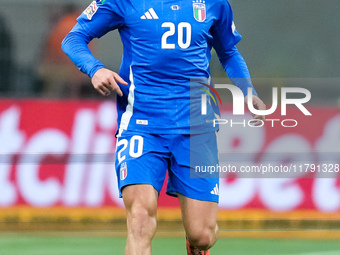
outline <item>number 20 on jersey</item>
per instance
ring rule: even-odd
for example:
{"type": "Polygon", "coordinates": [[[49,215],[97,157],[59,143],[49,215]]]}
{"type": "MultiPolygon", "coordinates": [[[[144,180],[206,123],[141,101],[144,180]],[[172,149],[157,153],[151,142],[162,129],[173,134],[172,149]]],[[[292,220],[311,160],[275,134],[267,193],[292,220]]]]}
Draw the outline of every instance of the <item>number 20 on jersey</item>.
{"type": "MultiPolygon", "coordinates": [[[[179,47],[183,49],[187,49],[190,45],[191,41],[191,26],[188,22],[182,22],[178,24],[177,29],[178,40],[177,41],[179,47]],[[185,41],[184,38],[184,32],[185,34],[185,41]]],[[[161,44],[161,48],[164,49],[175,49],[176,45],[173,43],[168,43],[168,38],[173,36],[176,32],[176,26],[174,23],[170,22],[165,22],[162,24],[162,28],[170,28],[162,35],[161,44]]]]}

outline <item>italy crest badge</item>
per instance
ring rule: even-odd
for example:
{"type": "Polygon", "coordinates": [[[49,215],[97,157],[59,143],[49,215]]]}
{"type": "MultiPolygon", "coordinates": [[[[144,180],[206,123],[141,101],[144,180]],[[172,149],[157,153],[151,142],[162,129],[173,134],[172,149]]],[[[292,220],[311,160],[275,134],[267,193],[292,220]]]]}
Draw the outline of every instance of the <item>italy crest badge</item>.
{"type": "Polygon", "coordinates": [[[126,162],[123,162],[120,167],[120,178],[121,180],[125,180],[127,176],[127,166],[126,162]]]}
{"type": "Polygon", "coordinates": [[[206,17],[206,10],[205,1],[201,1],[197,0],[194,2],[193,3],[193,13],[194,17],[198,22],[202,22],[205,21],[206,17]]]}

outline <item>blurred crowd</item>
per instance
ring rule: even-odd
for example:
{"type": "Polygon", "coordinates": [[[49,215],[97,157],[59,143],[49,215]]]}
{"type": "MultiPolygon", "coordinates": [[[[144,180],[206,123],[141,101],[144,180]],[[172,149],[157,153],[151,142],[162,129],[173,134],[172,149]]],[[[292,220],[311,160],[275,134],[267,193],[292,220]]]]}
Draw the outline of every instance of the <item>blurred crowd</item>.
{"type": "MultiPolygon", "coordinates": [[[[74,98],[83,97],[94,94],[88,77],[80,72],[67,56],[61,49],[61,43],[69,31],[75,26],[77,17],[80,15],[81,11],[74,5],[64,5],[61,9],[52,22],[52,29],[48,35],[42,51],[39,67],[39,76],[43,85],[42,88],[42,92],[45,97],[63,97],[65,96],[74,98]]],[[[91,51],[93,47],[90,45],[91,51]]]]}
{"type": "Polygon", "coordinates": [[[4,18],[0,16],[0,93],[4,93],[10,90],[10,81],[12,69],[12,40],[11,35],[4,18]]]}
{"type": "MultiPolygon", "coordinates": [[[[313,95],[318,95],[318,103],[327,104],[334,104],[340,100],[339,80],[340,48],[338,43],[340,39],[339,18],[340,2],[336,0],[330,0],[325,3],[315,0],[305,1],[283,0],[272,1],[264,0],[260,3],[248,0],[239,1],[235,0],[229,0],[234,10],[234,18],[237,29],[244,39],[237,45],[246,60],[254,80],[271,78],[286,79],[274,82],[259,81],[256,87],[265,101],[266,93],[270,99],[271,87],[278,83],[282,86],[287,86],[287,79],[296,78],[329,79],[317,82],[315,86],[308,81],[302,86],[310,88],[313,95]]],[[[6,0],[6,11],[0,13],[0,98],[12,97],[16,98],[35,97],[60,98],[103,98],[92,89],[90,78],[78,71],[61,49],[61,41],[76,23],[76,19],[89,3],[79,0],[60,1],[48,0],[17,1],[6,0]]],[[[92,51],[107,67],[118,72],[122,54],[122,48],[118,33],[111,33],[100,40],[92,42],[89,46],[92,51]]],[[[213,78],[227,77],[214,51],[212,51],[211,72],[213,78]]]]}
{"type": "MultiPolygon", "coordinates": [[[[0,97],[34,97],[57,98],[94,98],[99,97],[93,89],[89,77],[81,73],[61,49],[61,42],[76,23],[76,19],[82,12],[77,5],[71,4],[49,5],[49,11],[48,32],[43,34],[39,55],[37,58],[37,63],[33,63],[34,67],[21,70],[20,65],[16,66],[13,55],[13,49],[15,46],[11,32],[5,18],[0,16],[0,97]],[[19,80],[25,80],[25,83],[29,87],[21,91],[14,83],[19,80]],[[16,76],[20,76],[25,78],[16,78],[16,76]]],[[[91,42],[88,48],[95,50],[91,42]]]]}

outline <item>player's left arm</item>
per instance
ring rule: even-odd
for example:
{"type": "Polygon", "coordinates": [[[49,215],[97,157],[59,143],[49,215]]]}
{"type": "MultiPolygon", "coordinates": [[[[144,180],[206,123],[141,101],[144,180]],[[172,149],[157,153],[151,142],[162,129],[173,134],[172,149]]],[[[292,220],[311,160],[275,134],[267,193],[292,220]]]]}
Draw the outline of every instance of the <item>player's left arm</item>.
{"type": "MultiPolygon", "coordinates": [[[[250,96],[248,93],[248,88],[252,88],[252,99],[251,101],[255,109],[262,110],[266,110],[266,106],[263,101],[259,98],[257,93],[254,87],[253,87],[249,70],[244,59],[235,46],[234,45],[233,49],[228,52],[229,54],[224,55],[224,59],[220,58],[221,63],[225,70],[228,76],[236,86],[240,88],[245,96],[244,100],[247,105],[248,101],[248,97],[250,96]]],[[[257,122],[256,120],[260,120],[265,121],[265,115],[257,115],[253,114],[253,118],[256,125],[261,125],[261,122],[257,122]]]]}
{"type": "MultiPolygon", "coordinates": [[[[227,0],[223,0],[223,4],[219,8],[218,14],[219,16],[211,29],[211,33],[213,37],[213,46],[223,67],[231,81],[242,90],[245,97],[245,102],[248,102],[248,88],[252,88],[252,102],[255,108],[259,110],[265,110],[266,106],[258,96],[256,91],[252,84],[250,73],[246,63],[243,57],[237,49],[236,45],[242,38],[236,29],[233,20],[233,15],[231,7],[227,0]]],[[[255,115],[252,117],[256,120],[264,120],[266,116],[259,115],[255,115]]],[[[262,123],[258,122],[259,126],[262,123]]]]}
{"type": "MultiPolygon", "coordinates": [[[[252,84],[250,73],[243,56],[239,52],[235,45],[231,50],[228,51],[228,54],[225,55],[226,59],[220,59],[223,66],[228,76],[233,82],[236,85],[242,90],[245,96],[244,100],[247,105],[248,101],[248,97],[250,96],[248,93],[248,88],[252,88],[252,99],[251,101],[255,109],[262,110],[266,110],[266,106],[263,101],[259,98],[255,89],[252,84]]],[[[261,125],[261,123],[255,121],[260,120],[265,121],[265,115],[257,115],[253,114],[253,118],[257,125],[261,125]]]]}

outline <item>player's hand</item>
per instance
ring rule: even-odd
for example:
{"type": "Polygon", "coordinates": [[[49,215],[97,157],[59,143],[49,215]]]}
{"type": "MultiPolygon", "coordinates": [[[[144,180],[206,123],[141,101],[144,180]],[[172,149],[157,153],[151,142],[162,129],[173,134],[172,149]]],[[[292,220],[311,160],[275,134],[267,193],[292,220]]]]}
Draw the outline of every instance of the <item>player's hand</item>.
{"type": "MultiPolygon", "coordinates": [[[[255,109],[260,110],[266,110],[266,106],[263,102],[258,96],[254,95],[252,95],[252,103],[255,109]]],[[[265,120],[265,115],[257,115],[253,114],[253,119],[250,121],[253,123],[255,123],[255,126],[258,126],[262,124],[262,122],[258,120],[266,121],[265,120]]],[[[247,105],[248,101],[248,94],[245,98],[245,102],[247,105]]]]}
{"type": "Polygon", "coordinates": [[[101,94],[105,96],[106,96],[110,95],[111,91],[116,91],[116,92],[119,96],[123,96],[123,94],[120,88],[117,83],[118,82],[123,85],[127,85],[128,83],[121,78],[118,74],[110,70],[105,68],[101,68],[94,74],[91,80],[92,83],[95,89],[101,94]]]}

